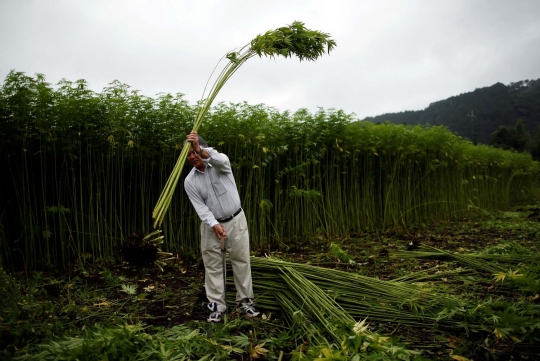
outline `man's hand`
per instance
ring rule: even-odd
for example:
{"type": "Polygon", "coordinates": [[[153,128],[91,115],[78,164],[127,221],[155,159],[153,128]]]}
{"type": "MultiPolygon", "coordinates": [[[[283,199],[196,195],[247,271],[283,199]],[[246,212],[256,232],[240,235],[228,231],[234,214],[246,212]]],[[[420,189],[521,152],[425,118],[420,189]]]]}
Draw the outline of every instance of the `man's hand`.
{"type": "Polygon", "coordinates": [[[219,239],[223,239],[226,238],[226,231],[220,224],[216,224],[213,228],[216,235],[219,239]]]}
{"type": "Polygon", "coordinates": [[[193,131],[186,136],[188,142],[190,142],[193,149],[197,154],[199,154],[201,150],[200,148],[199,141],[198,133],[193,131]]]}

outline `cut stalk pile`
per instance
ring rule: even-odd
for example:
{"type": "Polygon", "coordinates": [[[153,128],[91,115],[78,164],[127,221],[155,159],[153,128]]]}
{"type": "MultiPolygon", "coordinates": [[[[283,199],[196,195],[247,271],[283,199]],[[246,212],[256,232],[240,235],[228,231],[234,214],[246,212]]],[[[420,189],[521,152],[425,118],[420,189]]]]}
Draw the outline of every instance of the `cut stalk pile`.
{"type": "Polygon", "coordinates": [[[522,304],[517,308],[497,299],[473,300],[431,289],[425,286],[399,281],[385,281],[348,272],[283,261],[277,259],[252,257],[251,262],[254,288],[258,303],[265,309],[283,311],[289,323],[313,343],[319,344],[329,341],[338,342],[354,328],[354,321],[366,319],[383,323],[402,324],[439,328],[472,330],[493,333],[498,337],[505,337],[511,334],[514,340],[538,334],[536,326],[540,321],[540,305],[522,304]],[[501,336],[501,326],[514,331],[501,336]],[[505,325],[498,324],[501,317],[505,319],[505,325]]]}
{"type": "Polygon", "coordinates": [[[436,313],[446,301],[440,296],[427,290],[405,282],[391,282],[342,271],[266,258],[252,258],[251,263],[256,295],[261,295],[257,302],[266,308],[275,308],[275,303],[270,296],[284,291],[289,297],[295,294],[299,298],[298,305],[303,307],[302,312],[316,312],[320,307],[308,307],[305,298],[314,298],[317,293],[322,292],[335,301],[350,316],[341,319],[358,320],[367,317],[372,320],[401,323],[416,324],[435,320],[430,314],[436,313]],[[294,283],[288,273],[292,272],[300,275],[313,285],[310,289],[303,286],[298,282],[294,283]],[[271,287],[266,287],[270,281],[271,287]]]}
{"type": "MultiPolygon", "coordinates": [[[[286,58],[295,56],[302,60],[314,61],[326,52],[330,53],[336,44],[328,34],[313,30],[306,29],[303,23],[297,21],[290,25],[266,32],[265,34],[259,35],[248,44],[238,50],[229,53],[225,56],[229,61],[219,75],[216,81],[210,90],[208,96],[203,102],[197,113],[196,119],[193,126],[193,131],[198,131],[204,117],[207,113],[217,95],[226,82],[238,69],[244,63],[255,55],[272,57],[281,56],[286,58]]],[[[153,211],[154,228],[158,228],[161,224],[169,207],[191,144],[186,143],[164,188],[153,211]]]]}
{"type": "MultiPolygon", "coordinates": [[[[391,339],[387,337],[382,337],[378,334],[369,330],[365,317],[362,321],[354,322],[359,313],[353,313],[341,305],[346,304],[342,298],[336,296],[341,290],[339,285],[333,290],[322,287],[320,281],[329,276],[347,275],[346,272],[331,273],[325,276],[323,272],[332,270],[269,259],[257,258],[251,258],[255,291],[258,296],[257,301],[266,308],[281,309],[288,322],[300,337],[316,347],[323,348],[332,345],[341,345],[342,352],[353,359],[355,355],[368,353],[372,350],[377,350],[392,359],[396,352],[402,355],[401,359],[406,360],[413,359],[418,352],[393,344],[391,339]]],[[[339,283],[346,289],[345,282],[339,283]]]]}
{"type": "Polygon", "coordinates": [[[525,262],[538,262],[540,258],[537,254],[470,254],[451,252],[443,250],[431,246],[424,245],[420,246],[421,251],[411,251],[395,252],[391,255],[394,257],[405,258],[409,257],[416,258],[441,258],[441,257],[453,259],[458,262],[471,268],[492,273],[503,272],[508,268],[498,263],[508,263],[515,264],[525,262]]]}

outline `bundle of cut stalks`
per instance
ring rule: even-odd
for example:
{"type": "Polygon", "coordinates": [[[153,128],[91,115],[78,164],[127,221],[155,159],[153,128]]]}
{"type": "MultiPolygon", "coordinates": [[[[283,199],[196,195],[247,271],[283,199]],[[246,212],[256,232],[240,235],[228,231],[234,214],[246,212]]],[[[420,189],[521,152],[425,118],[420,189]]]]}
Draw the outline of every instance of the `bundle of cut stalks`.
{"type": "Polygon", "coordinates": [[[392,257],[407,258],[441,258],[441,257],[453,259],[458,262],[471,268],[488,272],[495,273],[504,271],[508,268],[499,263],[509,263],[514,264],[526,262],[538,262],[540,258],[537,254],[531,254],[527,255],[521,254],[468,254],[445,251],[431,246],[423,245],[419,247],[420,251],[410,251],[396,252],[392,253],[392,257]]]}
{"type": "MultiPolygon", "coordinates": [[[[251,257],[251,263],[254,288],[257,295],[257,302],[266,309],[284,309],[279,300],[285,298],[289,300],[298,299],[297,304],[304,305],[301,312],[316,312],[320,309],[317,304],[309,305],[308,301],[317,297],[322,293],[334,301],[348,316],[338,316],[349,324],[354,321],[367,318],[381,322],[392,322],[408,324],[422,324],[426,322],[435,323],[436,315],[447,301],[447,297],[410,283],[387,281],[355,274],[343,271],[289,262],[268,258],[261,258],[251,257]]],[[[312,315],[316,319],[320,319],[320,315],[312,315]]],[[[327,315],[323,318],[337,319],[327,315]]],[[[449,326],[454,323],[449,322],[449,326]]]]}
{"type": "MultiPolygon", "coordinates": [[[[299,264],[268,259],[258,258],[252,258],[252,268],[258,303],[266,309],[271,308],[277,308],[281,310],[290,325],[301,337],[312,345],[320,346],[339,345],[344,353],[352,358],[353,352],[346,347],[347,340],[353,343],[362,340],[364,354],[368,348],[390,356],[397,351],[405,356],[404,360],[412,359],[418,352],[392,344],[389,337],[384,337],[368,329],[367,317],[356,322],[353,314],[343,306],[343,299],[336,297],[336,292],[321,288],[318,283],[323,277],[324,271],[333,271],[310,266],[304,267],[299,264]]],[[[338,274],[330,274],[330,278],[338,274]]]]}
{"type": "MultiPolygon", "coordinates": [[[[381,343],[378,347],[384,348],[386,339],[368,331],[366,320],[383,324],[404,324],[414,326],[470,331],[486,331],[500,338],[512,335],[512,340],[529,337],[537,337],[536,326],[540,321],[540,306],[523,305],[508,314],[507,303],[489,297],[483,300],[471,299],[442,292],[424,284],[405,282],[399,279],[387,281],[343,271],[267,258],[251,257],[251,264],[254,290],[257,302],[263,310],[276,310],[282,312],[293,329],[312,344],[320,345],[332,343],[358,336],[355,330],[362,329],[363,335],[374,342],[381,343]],[[502,336],[501,326],[496,322],[501,317],[506,317],[506,336],[502,336]],[[364,320],[354,324],[355,320],[364,320]]],[[[403,278],[409,281],[435,277],[423,271],[403,278]]],[[[466,270],[440,271],[438,276],[462,273],[466,270]]],[[[233,286],[233,280],[229,277],[228,284],[233,286]]]]}

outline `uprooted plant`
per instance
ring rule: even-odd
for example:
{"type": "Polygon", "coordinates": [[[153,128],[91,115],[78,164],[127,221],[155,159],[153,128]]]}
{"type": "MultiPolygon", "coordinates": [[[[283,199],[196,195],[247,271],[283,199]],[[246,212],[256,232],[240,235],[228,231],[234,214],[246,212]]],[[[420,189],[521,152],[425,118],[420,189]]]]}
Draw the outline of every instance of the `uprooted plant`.
{"type": "Polygon", "coordinates": [[[132,232],[132,235],[128,237],[125,243],[120,248],[120,252],[124,261],[133,266],[150,266],[154,264],[162,270],[168,260],[174,259],[173,254],[169,252],[163,252],[159,247],[163,242],[164,235],[161,235],[162,230],[157,230],[146,235],[144,232],[132,232]]]}

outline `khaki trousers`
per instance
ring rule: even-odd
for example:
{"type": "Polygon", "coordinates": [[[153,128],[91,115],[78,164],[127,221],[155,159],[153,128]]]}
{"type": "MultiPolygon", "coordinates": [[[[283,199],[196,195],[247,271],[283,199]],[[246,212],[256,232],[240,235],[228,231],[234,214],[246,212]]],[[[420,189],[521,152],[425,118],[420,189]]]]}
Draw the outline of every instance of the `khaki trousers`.
{"type": "MultiPolygon", "coordinates": [[[[220,223],[225,229],[227,234],[226,243],[226,249],[229,254],[233,272],[235,286],[237,291],[236,298],[237,303],[246,298],[254,299],[250,262],[249,243],[249,235],[246,218],[243,211],[227,223],[220,223]]],[[[223,275],[220,242],[213,229],[208,227],[205,223],[201,223],[201,246],[202,256],[205,268],[205,288],[207,297],[210,303],[217,302],[217,311],[224,312],[227,310],[226,303],[224,298],[223,275]]]]}

